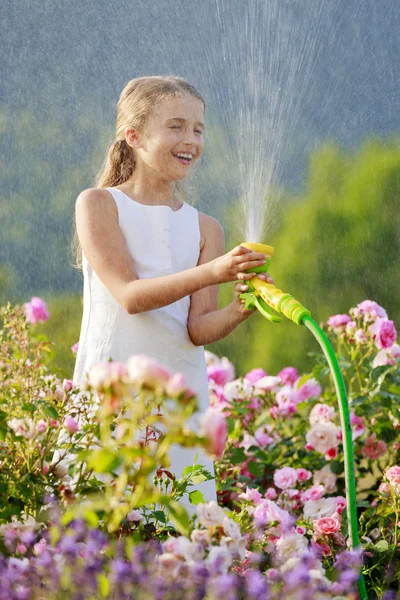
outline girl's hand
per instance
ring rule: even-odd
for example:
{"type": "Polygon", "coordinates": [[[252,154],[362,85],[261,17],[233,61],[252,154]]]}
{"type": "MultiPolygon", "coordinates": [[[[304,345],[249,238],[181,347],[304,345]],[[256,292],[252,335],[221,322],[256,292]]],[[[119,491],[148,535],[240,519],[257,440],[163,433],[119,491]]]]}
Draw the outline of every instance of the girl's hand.
{"type": "MultiPolygon", "coordinates": [[[[255,312],[257,311],[256,307],[250,310],[246,310],[244,300],[240,298],[240,294],[248,291],[249,287],[245,282],[237,282],[234,287],[234,299],[232,304],[235,311],[239,313],[242,319],[245,320],[255,312]]],[[[259,278],[268,283],[274,284],[274,280],[270,277],[268,273],[263,273],[258,275],[259,278]]]]}
{"type": "Polygon", "coordinates": [[[255,276],[255,273],[246,273],[245,271],[265,264],[266,260],[266,255],[262,253],[253,251],[243,246],[238,246],[224,255],[213,260],[208,263],[210,268],[213,284],[217,284],[240,280],[248,280],[255,276]]]}

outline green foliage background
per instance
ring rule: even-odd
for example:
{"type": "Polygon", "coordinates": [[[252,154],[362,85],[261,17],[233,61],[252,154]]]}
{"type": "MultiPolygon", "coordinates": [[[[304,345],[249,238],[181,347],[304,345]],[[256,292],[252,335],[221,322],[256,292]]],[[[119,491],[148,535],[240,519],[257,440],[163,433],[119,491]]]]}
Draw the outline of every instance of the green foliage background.
{"type": "MultiPolygon", "coordinates": [[[[344,150],[332,143],[323,145],[309,156],[307,183],[304,193],[297,196],[284,191],[280,203],[282,217],[280,225],[265,242],[276,246],[270,270],[277,286],[292,294],[308,307],[316,321],[325,320],[329,315],[344,312],[365,298],[374,299],[387,309],[390,318],[400,322],[398,295],[400,272],[400,213],[398,208],[400,193],[400,144],[398,139],[366,140],[360,148],[352,152],[344,150]]],[[[81,190],[92,185],[94,176],[104,157],[110,132],[99,132],[89,115],[62,122],[50,113],[45,121],[26,111],[17,115],[4,110],[0,115],[1,143],[8,150],[0,166],[3,183],[0,194],[1,250],[0,269],[0,301],[27,302],[33,294],[43,297],[48,304],[51,317],[48,323],[39,326],[54,343],[53,368],[66,377],[72,377],[75,357],[70,348],[78,340],[82,315],[82,274],[72,267],[74,259],[71,250],[75,199],[81,190]]],[[[208,347],[211,351],[228,356],[241,372],[257,366],[272,373],[289,364],[307,370],[312,365],[307,353],[318,348],[308,331],[289,322],[273,325],[256,313],[225,339],[208,347]]],[[[226,251],[243,240],[238,237],[240,215],[235,199],[235,179],[221,159],[218,163],[206,160],[196,175],[195,185],[189,187],[188,201],[220,220],[226,230],[226,251]],[[231,201],[227,204],[214,202],[216,187],[224,188],[231,201]]],[[[207,131],[206,144],[214,155],[222,157],[221,140],[224,134],[216,124],[207,131]]],[[[220,306],[231,302],[233,284],[221,285],[220,306]]]]}

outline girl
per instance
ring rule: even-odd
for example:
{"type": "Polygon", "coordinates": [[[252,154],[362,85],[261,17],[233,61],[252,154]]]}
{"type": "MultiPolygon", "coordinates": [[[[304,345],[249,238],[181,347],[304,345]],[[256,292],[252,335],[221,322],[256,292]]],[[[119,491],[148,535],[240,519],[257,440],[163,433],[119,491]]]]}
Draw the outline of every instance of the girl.
{"type": "MultiPolygon", "coordinates": [[[[207,374],[203,346],[224,338],[255,311],[246,311],[238,295],[248,289],[243,280],[253,276],[244,272],[265,263],[265,255],[238,246],[224,255],[224,231],[216,219],[199,212],[181,199],[177,182],[185,179],[202,154],[205,103],[198,91],[181,77],[154,77],[131,79],[122,92],[117,107],[116,136],[94,188],[83,191],[76,201],[76,222],[75,245],[77,253],[77,266],[82,268],[84,276],[84,303],[82,324],[73,380],[80,387],[88,370],[98,362],[110,359],[124,361],[133,354],[147,355],[156,359],[173,372],[183,373],[189,386],[198,394],[199,413],[204,413],[208,405],[207,374]],[[237,280],[232,303],[218,311],[218,284],[237,280]]],[[[178,477],[185,466],[192,464],[195,454],[193,450],[180,448],[171,453],[171,469],[178,477]]],[[[215,500],[215,483],[209,480],[200,486],[206,501],[215,500]]],[[[200,453],[198,462],[213,472],[212,461],[200,453]]]]}

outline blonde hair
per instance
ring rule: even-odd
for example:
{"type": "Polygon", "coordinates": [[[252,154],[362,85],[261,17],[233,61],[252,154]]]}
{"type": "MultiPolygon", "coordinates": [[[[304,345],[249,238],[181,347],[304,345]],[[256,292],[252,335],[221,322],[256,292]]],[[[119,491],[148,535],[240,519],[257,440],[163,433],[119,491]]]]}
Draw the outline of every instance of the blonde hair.
{"type": "MultiPolygon", "coordinates": [[[[189,94],[200,100],[205,105],[205,101],[196,88],[180,77],[174,76],[147,76],[130,80],[122,91],[117,104],[116,129],[115,137],[109,148],[105,159],[95,179],[94,187],[98,188],[115,187],[127,181],[133,174],[135,167],[135,157],[134,150],[126,143],[125,132],[128,128],[143,130],[152,111],[159,103],[168,98],[189,94]]],[[[76,261],[75,268],[82,270],[82,251],[76,228],[75,222],[72,250],[76,261]]]]}

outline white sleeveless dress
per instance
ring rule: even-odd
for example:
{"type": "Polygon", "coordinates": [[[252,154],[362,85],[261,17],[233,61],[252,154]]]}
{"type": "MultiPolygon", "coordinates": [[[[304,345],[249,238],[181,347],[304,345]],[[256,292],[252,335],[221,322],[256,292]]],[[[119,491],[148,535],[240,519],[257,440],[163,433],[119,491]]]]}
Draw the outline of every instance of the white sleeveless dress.
{"type": "MultiPolygon", "coordinates": [[[[199,417],[208,409],[208,387],[204,348],[192,344],[187,329],[187,322],[190,305],[190,295],[164,307],[130,316],[115,299],[98,277],[83,254],[82,261],[84,280],[83,313],[79,344],[73,378],[73,382],[79,387],[83,384],[87,371],[98,362],[110,359],[125,362],[131,355],[140,354],[154,358],[173,372],[182,372],[188,384],[198,395],[199,412],[191,422],[191,426],[198,427],[199,417]]],[[[175,213],[169,206],[144,205],[133,200],[117,188],[106,188],[113,197],[117,207],[119,225],[124,235],[139,278],[153,278],[182,271],[197,266],[200,250],[200,232],[198,211],[186,203],[175,213]]],[[[198,464],[202,464],[214,475],[213,461],[200,450],[174,447],[170,454],[172,471],[179,477],[185,467],[192,464],[198,452],[198,464]]],[[[195,489],[200,489],[206,501],[216,500],[215,481],[211,480],[197,485],[195,489]]]]}

